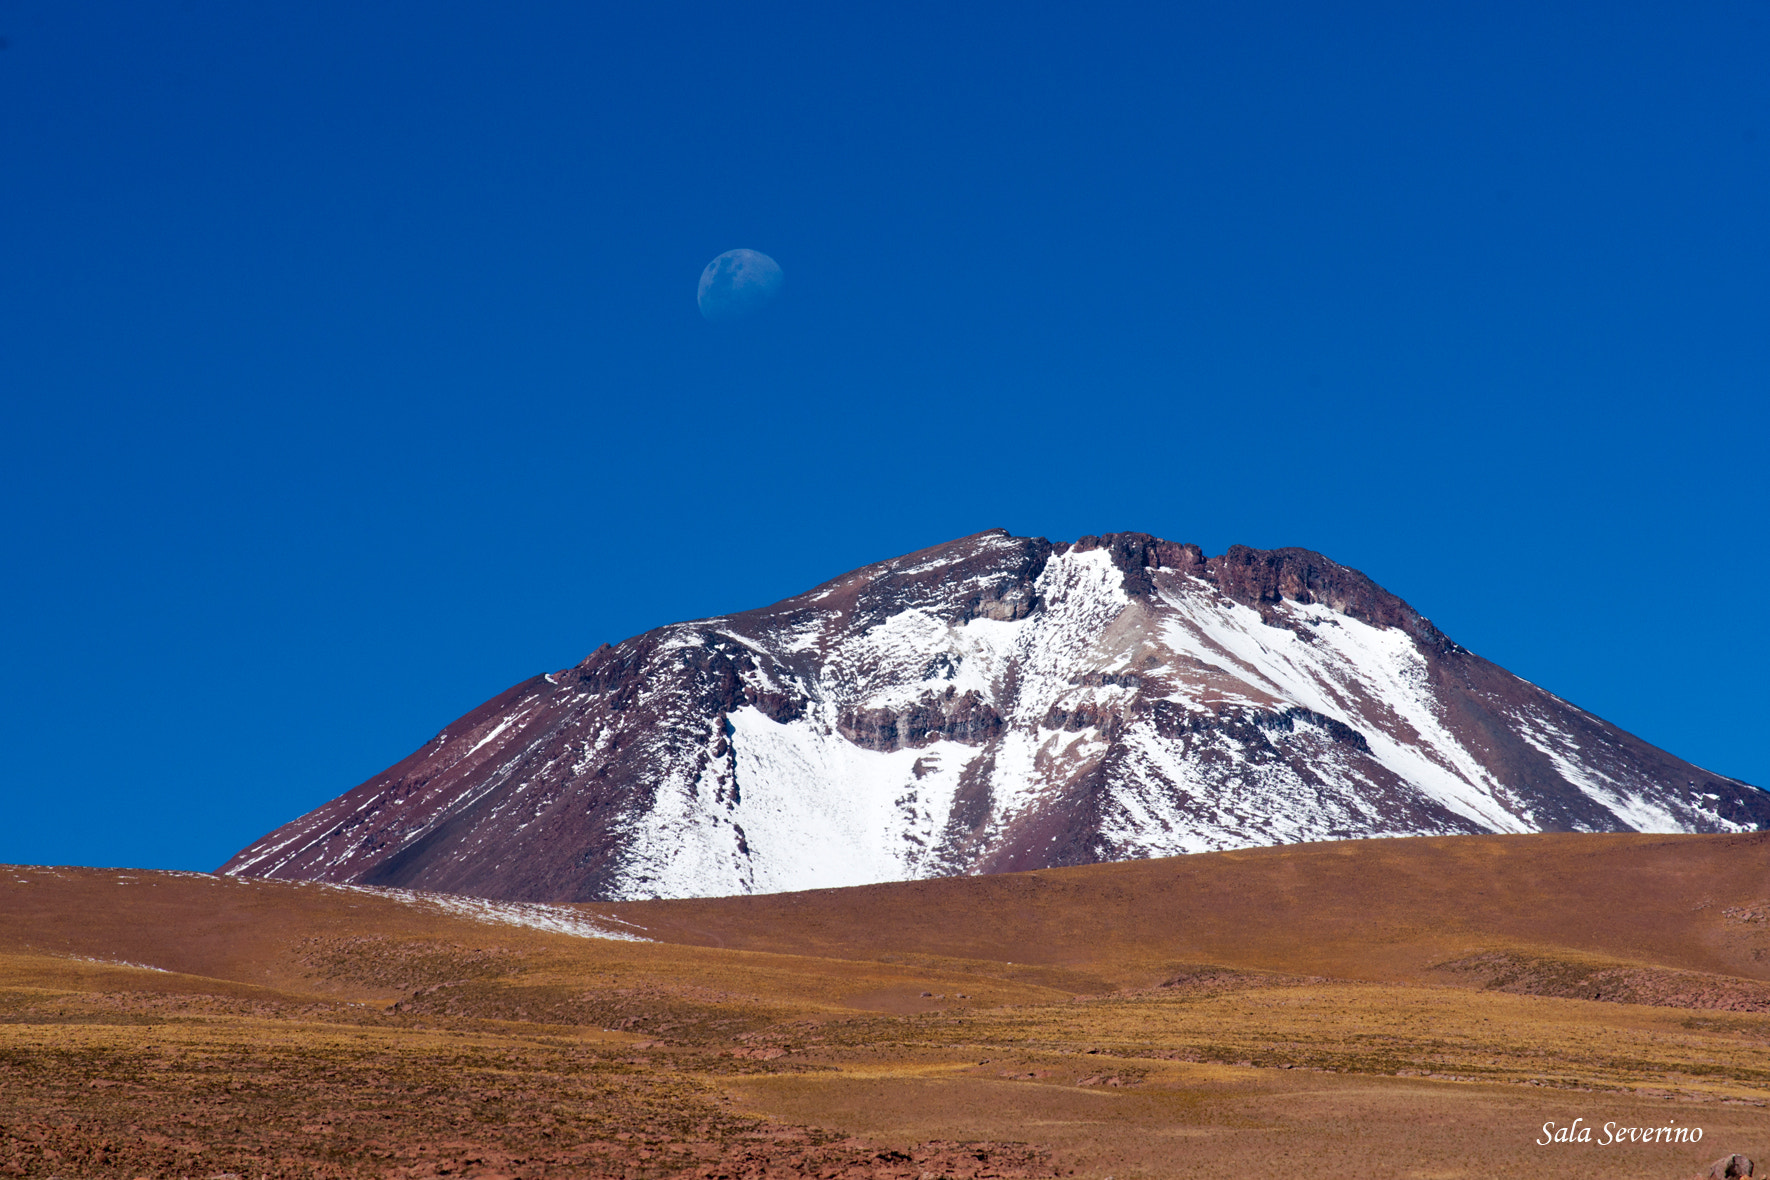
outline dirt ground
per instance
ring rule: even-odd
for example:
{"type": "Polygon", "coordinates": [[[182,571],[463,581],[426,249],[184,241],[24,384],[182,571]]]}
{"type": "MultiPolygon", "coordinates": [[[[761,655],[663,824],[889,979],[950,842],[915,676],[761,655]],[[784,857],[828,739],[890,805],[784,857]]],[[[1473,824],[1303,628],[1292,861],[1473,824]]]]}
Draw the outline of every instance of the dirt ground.
{"type": "Polygon", "coordinates": [[[392,894],[185,874],[0,866],[0,1177],[141,1177],[968,1177],[1688,1177],[1729,1151],[1770,1160],[1770,838],[1602,836],[1362,842],[765,898],[580,907],[580,914],[653,941],[594,939],[469,918],[392,894]]]}

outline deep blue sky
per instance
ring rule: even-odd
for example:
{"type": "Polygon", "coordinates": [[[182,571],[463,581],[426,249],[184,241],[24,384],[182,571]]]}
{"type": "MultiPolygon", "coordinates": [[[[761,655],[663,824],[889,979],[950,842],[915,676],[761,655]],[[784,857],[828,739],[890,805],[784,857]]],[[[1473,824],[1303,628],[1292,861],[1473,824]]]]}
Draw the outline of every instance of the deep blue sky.
{"type": "Polygon", "coordinates": [[[211,869],[247,841],[378,771],[508,684],[660,623],[765,604],[863,563],[994,526],[1056,538],[1132,528],[1205,545],[1308,546],[1368,572],[1478,653],[1717,772],[1770,785],[1766,509],[1770,501],[1770,3],[1412,4],[960,5],[125,3],[0,0],[0,692],[0,860],[211,869]],[[788,285],[765,315],[734,327],[704,323],[693,300],[704,263],[740,245],[778,258],[788,285]]]}

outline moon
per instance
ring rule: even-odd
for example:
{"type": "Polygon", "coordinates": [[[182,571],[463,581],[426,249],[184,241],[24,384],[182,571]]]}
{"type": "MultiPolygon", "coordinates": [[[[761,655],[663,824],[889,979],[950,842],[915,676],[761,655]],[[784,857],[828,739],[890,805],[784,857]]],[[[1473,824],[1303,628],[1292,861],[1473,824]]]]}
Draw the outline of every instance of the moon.
{"type": "Polygon", "coordinates": [[[700,277],[696,300],[703,316],[710,322],[724,322],[744,318],[758,312],[776,296],[784,280],[783,272],[774,259],[758,251],[742,248],[722,253],[707,264],[700,277]]]}

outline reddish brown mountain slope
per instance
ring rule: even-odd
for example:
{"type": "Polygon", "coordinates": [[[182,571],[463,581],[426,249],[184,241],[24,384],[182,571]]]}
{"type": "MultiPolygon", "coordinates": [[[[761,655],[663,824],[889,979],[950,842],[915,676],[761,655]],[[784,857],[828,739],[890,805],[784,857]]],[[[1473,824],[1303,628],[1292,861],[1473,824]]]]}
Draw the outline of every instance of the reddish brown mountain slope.
{"type": "Polygon", "coordinates": [[[1543,831],[1743,832],[1770,826],[1770,794],[1686,764],[1465,650],[1364,575],[1308,551],[1234,549],[1208,560],[1199,548],[1129,532],[1060,545],[992,531],[865,568],[769,608],[662,628],[592,654],[577,667],[526,681],[465,716],[396,767],[256,842],[223,867],[232,874],[394,885],[536,900],[728,895],[1124,860],[1227,848],[1370,836],[1543,831]]]}

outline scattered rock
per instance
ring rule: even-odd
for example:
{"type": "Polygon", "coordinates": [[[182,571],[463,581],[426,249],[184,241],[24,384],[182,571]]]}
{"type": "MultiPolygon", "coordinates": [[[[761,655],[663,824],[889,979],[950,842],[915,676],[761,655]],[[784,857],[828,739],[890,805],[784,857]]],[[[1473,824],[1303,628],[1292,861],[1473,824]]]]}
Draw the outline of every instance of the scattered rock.
{"type": "Polygon", "coordinates": [[[1742,1154],[1731,1154],[1714,1162],[1703,1175],[1703,1180],[1741,1180],[1754,1176],[1754,1162],[1742,1154]]]}
{"type": "Polygon", "coordinates": [[[776,1046],[771,1047],[751,1048],[728,1050],[727,1055],[741,1059],[764,1060],[774,1060],[788,1055],[789,1050],[776,1046]]]}
{"type": "Polygon", "coordinates": [[[1433,964],[1433,969],[1454,974],[1480,984],[1485,990],[1643,1005],[1746,1012],[1770,1012],[1770,983],[1718,974],[1667,968],[1650,968],[1508,951],[1487,951],[1433,964]]]}

